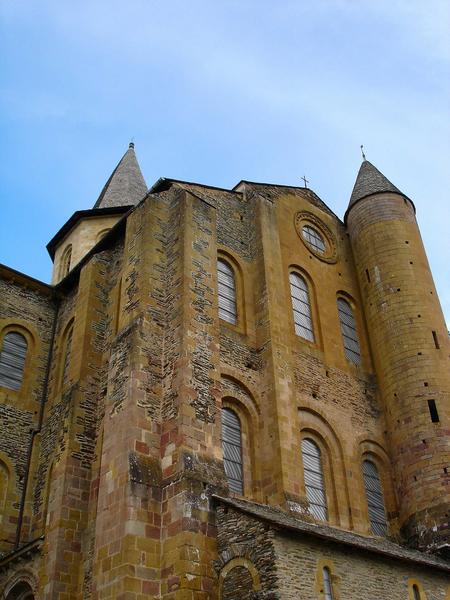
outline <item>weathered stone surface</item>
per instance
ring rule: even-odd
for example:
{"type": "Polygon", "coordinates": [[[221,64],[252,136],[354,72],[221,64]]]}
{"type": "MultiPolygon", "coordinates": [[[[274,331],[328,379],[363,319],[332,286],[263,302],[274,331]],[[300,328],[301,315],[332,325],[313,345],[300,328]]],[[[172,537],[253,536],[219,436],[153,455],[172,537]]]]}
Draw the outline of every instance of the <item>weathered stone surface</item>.
{"type": "MultiPolygon", "coordinates": [[[[112,230],[99,242],[100,216],[83,214],[79,240],[73,233],[79,264],[54,288],[5,268],[1,269],[0,344],[11,327],[28,332],[31,351],[20,392],[0,388],[0,479],[2,483],[0,533],[0,595],[18,577],[18,561],[28,569],[38,598],[60,600],[142,600],[149,598],[169,600],[323,598],[323,568],[329,568],[335,598],[373,598],[389,588],[393,600],[412,596],[414,584],[426,598],[446,598],[446,566],[437,556],[444,551],[448,533],[449,344],[409,200],[391,193],[378,195],[376,205],[359,198],[348,215],[348,229],[310,189],[243,182],[233,191],[164,179],[127,214],[110,215],[112,230]],[[317,521],[306,493],[301,441],[307,437],[319,448],[327,523],[317,521]],[[242,463],[243,499],[230,491],[223,460],[221,409],[233,410],[241,427],[234,461],[242,463]],[[389,529],[385,540],[372,535],[361,463],[368,458],[377,465],[389,529]],[[289,272],[294,271],[307,282],[312,340],[295,333],[289,272]],[[228,263],[234,275],[236,324],[219,319],[217,257],[228,263]],[[336,298],[346,298],[354,311],[361,363],[353,364],[345,354],[336,298]],[[325,260],[303,240],[299,213],[332,240],[332,260],[325,260]],[[431,423],[428,400],[435,399],[440,422],[431,423]],[[406,543],[422,547],[436,556],[408,549],[406,543]],[[20,547],[14,548],[19,529],[20,547]]],[[[68,240],[62,237],[54,255],[57,261],[68,240]]]]}

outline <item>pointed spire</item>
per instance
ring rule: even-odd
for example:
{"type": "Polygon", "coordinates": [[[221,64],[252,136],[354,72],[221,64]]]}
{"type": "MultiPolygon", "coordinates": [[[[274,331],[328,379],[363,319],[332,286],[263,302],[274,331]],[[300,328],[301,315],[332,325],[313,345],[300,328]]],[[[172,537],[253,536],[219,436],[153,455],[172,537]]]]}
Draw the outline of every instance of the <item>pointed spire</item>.
{"type": "Polygon", "coordinates": [[[112,173],[100,194],[93,208],[105,208],[132,205],[137,204],[144,196],[147,192],[147,186],[139,166],[134,149],[134,143],[130,142],[128,149],[112,173]]]}
{"type": "Polygon", "coordinates": [[[396,193],[401,195],[409,200],[410,199],[395,186],[373,165],[368,161],[364,159],[359,170],[344,219],[345,221],[351,207],[360,200],[370,195],[381,193],[390,192],[396,193]]]}

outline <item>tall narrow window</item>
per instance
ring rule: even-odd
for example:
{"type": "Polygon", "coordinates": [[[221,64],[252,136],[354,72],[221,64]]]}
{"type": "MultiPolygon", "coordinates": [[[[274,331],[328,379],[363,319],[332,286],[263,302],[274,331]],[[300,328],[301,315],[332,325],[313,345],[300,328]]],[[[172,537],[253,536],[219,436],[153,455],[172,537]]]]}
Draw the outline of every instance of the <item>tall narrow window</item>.
{"type": "Polygon", "coordinates": [[[421,597],[419,589],[417,585],[415,583],[413,586],[413,592],[414,600],[421,600],[421,597]]]}
{"type": "Polygon", "coordinates": [[[321,456],[320,450],[316,443],[306,437],[301,443],[301,447],[303,463],[305,489],[307,498],[309,502],[309,510],[312,515],[320,520],[327,521],[327,506],[321,456]]]}
{"type": "Polygon", "coordinates": [[[331,577],[330,571],[328,567],[324,567],[323,570],[323,577],[324,599],[327,600],[333,600],[334,596],[333,595],[331,577]]]}
{"type": "Polygon", "coordinates": [[[372,532],[375,535],[383,536],[387,534],[387,523],[384,500],[379,474],[376,466],[371,460],[364,460],[363,465],[363,474],[366,494],[368,507],[368,511],[372,532]]]}
{"type": "Polygon", "coordinates": [[[241,426],[239,418],[234,411],[228,408],[223,408],[221,413],[222,419],[222,444],[224,460],[224,466],[230,490],[243,495],[243,476],[242,453],[241,426]]]}
{"type": "Polygon", "coordinates": [[[71,264],[72,246],[69,244],[65,249],[63,253],[61,258],[60,269],[60,279],[62,279],[69,273],[71,264]]]}
{"type": "Polygon", "coordinates": [[[353,310],[349,303],[344,298],[337,298],[337,305],[341,328],[341,332],[343,341],[344,349],[346,356],[350,361],[356,364],[360,364],[361,356],[360,349],[353,310]]]}
{"type": "Polygon", "coordinates": [[[289,276],[293,312],[295,329],[295,333],[299,336],[313,342],[314,338],[313,326],[311,312],[311,308],[309,296],[308,286],[304,278],[297,273],[291,272],[289,276]]]}
{"type": "Polygon", "coordinates": [[[6,499],[8,488],[9,476],[9,472],[5,464],[0,460],[0,509],[3,513],[6,503],[6,499]]]}
{"type": "Polygon", "coordinates": [[[218,291],[219,313],[219,318],[232,324],[236,324],[237,320],[236,289],[234,272],[227,262],[220,259],[218,259],[218,291]]]}
{"type": "Polygon", "coordinates": [[[27,350],[27,342],[25,338],[22,334],[15,332],[11,332],[6,334],[3,340],[3,345],[0,356],[0,385],[13,390],[19,390],[22,384],[24,368],[27,350]]]}
{"type": "Polygon", "coordinates": [[[73,329],[73,325],[71,325],[66,335],[66,340],[65,345],[63,366],[62,377],[62,386],[65,387],[68,382],[68,377],[70,362],[72,345],[73,329]]]}

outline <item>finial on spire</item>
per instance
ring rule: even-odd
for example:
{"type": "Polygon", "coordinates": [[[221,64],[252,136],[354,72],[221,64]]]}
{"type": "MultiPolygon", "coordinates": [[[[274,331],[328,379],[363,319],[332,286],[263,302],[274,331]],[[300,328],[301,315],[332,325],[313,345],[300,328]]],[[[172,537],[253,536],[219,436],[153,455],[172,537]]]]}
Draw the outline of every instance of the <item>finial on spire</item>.
{"type": "Polygon", "coordinates": [[[304,181],[304,187],[307,188],[307,185],[309,182],[306,178],[305,174],[303,177],[300,178],[304,181]]]}
{"type": "Polygon", "coordinates": [[[135,144],[134,143],[134,135],[131,139],[130,144],[129,142],[129,147],[130,149],[134,149],[135,144]]]}
{"type": "Polygon", "coordinates": [[[363,160],[364,162],[366,159],[366,157],[364,151],[364,146],[362,145],[359,147],[361,148],[361,152],[363,160]]]}

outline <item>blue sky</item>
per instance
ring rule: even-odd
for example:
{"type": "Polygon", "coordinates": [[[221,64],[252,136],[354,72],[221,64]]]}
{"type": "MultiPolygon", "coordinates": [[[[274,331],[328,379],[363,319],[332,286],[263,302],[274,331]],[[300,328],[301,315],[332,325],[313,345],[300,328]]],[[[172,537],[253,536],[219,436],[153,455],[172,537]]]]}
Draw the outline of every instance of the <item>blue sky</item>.
{"type": "Polygon", "coordinates": [[[228,187],[243,179],[298,185],[305,173],[313,190],[339,215],[343,216],[360,162],[359,145],[364,142],[367,156],[388,178],[414,200],[421,230],[444,311],[450,325],[449,227],[450,217],[450,3],[446,0],[367,0],[227,1],[77,0],[3,0],[1,4],[0,56],[1,190],[2,205],[0,262],[49,282],[52,265],[44,246],[74,211],[91,207],[131,138],[135,140],[137,154],[148,186],[162,175],[228,187]]]}

